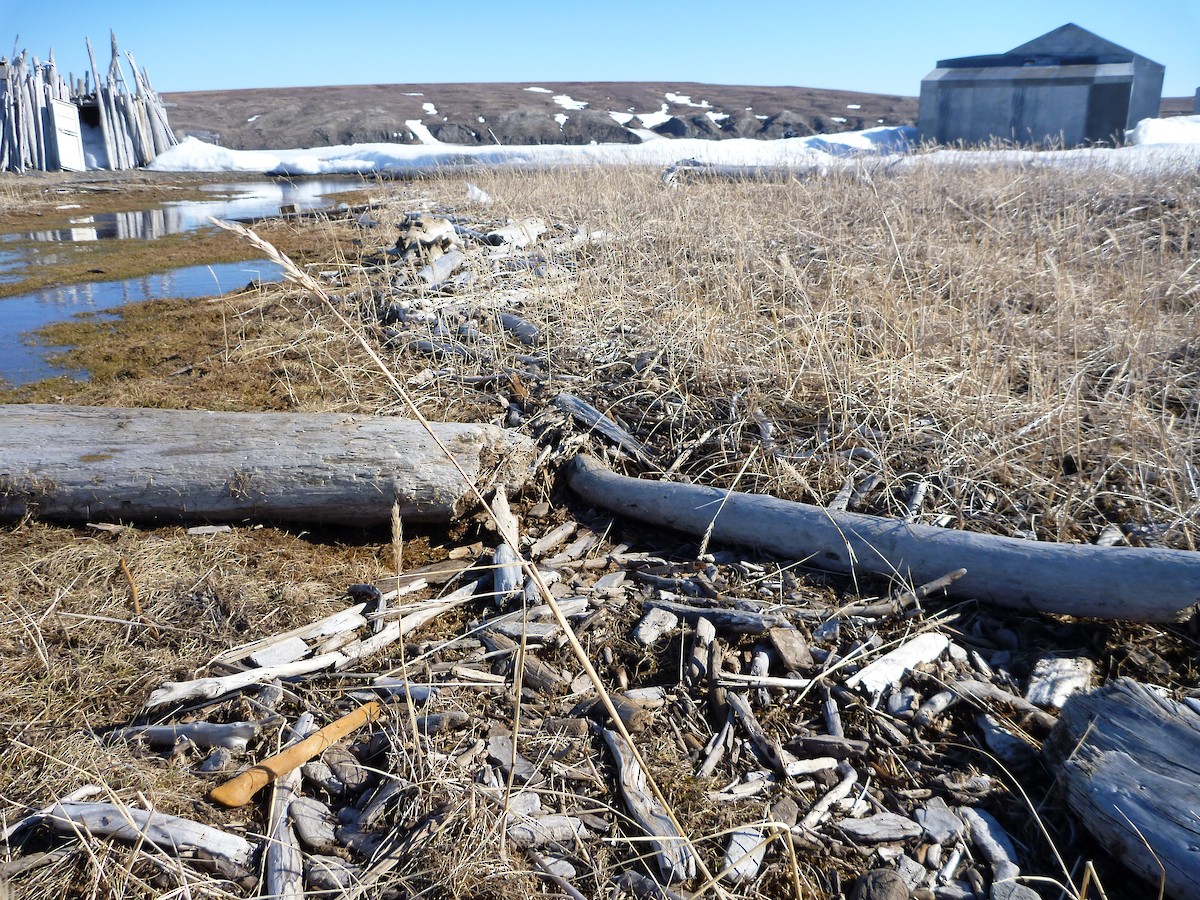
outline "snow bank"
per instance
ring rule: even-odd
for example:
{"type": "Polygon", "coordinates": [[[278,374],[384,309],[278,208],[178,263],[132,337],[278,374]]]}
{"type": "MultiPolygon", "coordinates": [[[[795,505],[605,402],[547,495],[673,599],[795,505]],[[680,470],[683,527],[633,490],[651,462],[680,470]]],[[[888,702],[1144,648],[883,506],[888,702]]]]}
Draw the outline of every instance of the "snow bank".
{"type": "Polygon", "coordinates": [[[1189,144],[1200,145],[1200,115],[1174,117],[1166,119],[1142,119],[1136,127],[1127,133],[1127,143],[1140,146],[1171,144],[1189,144]]]}
{"type": "Polygon", "coordinates": [[[666,166],[685,159],[722,166],[789,167],[805,170],[835,168],[877,158],[892,166],[1012,166],[1099,167],[1121,172],[1153,172],[1200,168],[1200,115],[1162,120],[1145,120],[1129,133],[1129,146],[1113,149],[1087,148],[1057,151],[1004,150],[964,151],[948,149],[914,154],[915,128],[878,127],[862,131],[775,140],[735,139],[716,141],[697,139],[657,139],[638,144],[548,145],[527,146],[455,145],[433,142],[418,145],[382,143],[286,150],[238,151],[214,146],[190,137],[157,158],[149,168],[160,171],[239,171],[283,175],[355,174],[498,166],[536,168],[582,165],[666,166]]]}

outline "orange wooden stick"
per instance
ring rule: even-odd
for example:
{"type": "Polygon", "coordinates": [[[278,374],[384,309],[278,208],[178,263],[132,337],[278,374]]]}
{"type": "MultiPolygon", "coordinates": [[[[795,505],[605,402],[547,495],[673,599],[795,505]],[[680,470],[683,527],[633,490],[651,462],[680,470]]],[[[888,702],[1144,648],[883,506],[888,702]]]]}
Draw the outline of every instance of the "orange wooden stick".
{"type": "Polygon", "coordinates": [[[229,807],[245,805],[260,790],[275,779],[293,770],[319,754],[334,743],[367,723],[379,718],[383,707],[376,701],[371,701],[329,724],[306,738],[252,767],[210,791],[208,796],[212,800],[229,807]]]}

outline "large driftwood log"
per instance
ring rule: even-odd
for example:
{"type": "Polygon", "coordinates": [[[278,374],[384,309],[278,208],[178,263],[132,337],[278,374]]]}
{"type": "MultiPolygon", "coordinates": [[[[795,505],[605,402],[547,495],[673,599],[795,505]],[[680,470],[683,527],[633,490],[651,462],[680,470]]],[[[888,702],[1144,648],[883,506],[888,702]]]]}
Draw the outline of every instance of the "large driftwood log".
{"type": "Polygon", "coordinates": [[[1153,548],[1125,548],[1039,542],[920,525],[707,487],[637,479],[615,474],[594,459],[581,455],[573,461],[568,475],[571,488],[589,502],[627,516],[701,537],[712,527],[711,540],[757,547],[786,558],[805,560],[814,567],[842,573],[867,573],[898,577],[919,585],[963,566],[968,571],[947,589],[954,594],[1012,608],[1077,616],[1147,621],[1172,621],[1190,618],[1200,600],[1200,553],[1153,548]]]}
{"type": "Polygon", "coordinates": [[[1102,689],[1072,695],[1063,706],[1061,718],[1044,747],[1044,755],[1066,787],[1067,802],[1095,839],[1115,857],[1151,882],[1148,897],[1163,883],[1168,897],[1193,898],[1200,880],[1200,826],[1196,813],[1200,806],[1200,716],[1189,706],[1159,695],[1154,689],[1122,677],[1102,689]]]}
{"type": "MultiPolygon", "coordinates": [[[[389,522],[395,500],[405,521],[445,521],[457,516],[473,503],[469,486],[419,423],[403,419],[334,414],[245,413],[36,405],[2,405],[0,413],[0,519],[34,514],[59,519],[238,521],[249,518],[371,526],[389,522]]],[[[471,480],[482,486],[494,481],[516,490],[525,480],[534,451],[531,440],[488,425],[442,423],[432,426],[471,480]]]]}

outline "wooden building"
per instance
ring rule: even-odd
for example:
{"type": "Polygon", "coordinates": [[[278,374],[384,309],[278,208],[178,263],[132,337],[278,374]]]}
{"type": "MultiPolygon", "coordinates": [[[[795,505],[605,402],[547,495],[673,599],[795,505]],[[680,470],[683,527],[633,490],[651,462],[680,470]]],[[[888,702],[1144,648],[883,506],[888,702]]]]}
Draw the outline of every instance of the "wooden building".
{"type": "Polygon", "coordinates": [[[125,169],[142,167],[176,143],[162,102],[154,91],[144,70],[139,70],[131,54],[125,53],[133,77],[126,79],[115,35],[111,35],[112,60],[102,81],[90,40],[86,41],[91,67],[81,80],[59,73],[52,50],[45,64],[23,51],[12,60],[0,59],[0,170],[82,171],[88,168],[125,169]]]}

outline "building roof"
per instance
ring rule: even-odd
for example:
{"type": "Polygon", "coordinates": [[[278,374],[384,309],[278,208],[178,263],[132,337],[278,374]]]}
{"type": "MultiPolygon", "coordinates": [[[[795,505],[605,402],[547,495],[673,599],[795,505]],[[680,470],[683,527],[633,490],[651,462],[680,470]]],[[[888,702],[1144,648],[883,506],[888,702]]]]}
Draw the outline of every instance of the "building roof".
{"type": "Polygon", "coordinates": [[[1049,54],[1065,56],[1120,56],[1129,59],[1138,58],[1159,66],[1161,65],[1073,23],[1068,23],[1014,48],[1005,55],[1032,55],[1049,54]]]}

